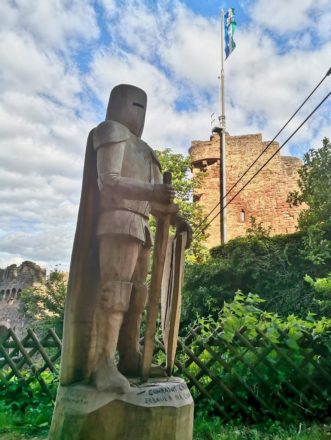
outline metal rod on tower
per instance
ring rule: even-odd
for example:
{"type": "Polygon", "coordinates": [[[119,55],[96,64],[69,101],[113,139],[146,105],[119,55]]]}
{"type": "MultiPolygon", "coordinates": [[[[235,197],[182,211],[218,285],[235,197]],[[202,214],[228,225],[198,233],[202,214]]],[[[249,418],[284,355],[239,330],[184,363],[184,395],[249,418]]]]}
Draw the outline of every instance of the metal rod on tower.
{"type": "Polygon", "coordinates": [[[220,204],[221,208],[220,221],[220,234],[221,244],[225,244],[227,241],[226,218],[226,156],[225,133],[226,122],[225,117],[224,89],[224,11],[222,8],[221,13],[221,64],[220,87],[220,118],[219,116],[220,130],[219,134],[220,136],[220,204]]]}

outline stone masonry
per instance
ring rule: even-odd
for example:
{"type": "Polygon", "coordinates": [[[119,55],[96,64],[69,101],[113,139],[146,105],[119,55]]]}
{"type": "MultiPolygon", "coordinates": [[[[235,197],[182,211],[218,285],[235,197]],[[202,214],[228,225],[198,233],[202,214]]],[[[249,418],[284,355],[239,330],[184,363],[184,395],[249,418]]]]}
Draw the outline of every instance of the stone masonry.
{"type": "MultiPolygon", "coordinates": [[[[278,153],[227,208],[227,240],[240,236],[244,236],[250,225],[250,218],[255,217],[258,222],[263,222],[264,227],[270,226],[272,235],[295,232],[301,207],[290,207],[286,201],[289,192],[297,188],[298,170],[301,166],[300,159],[288,156],[282,156],[278,153]]],[[[220,150],[219,145],[220,139],[218,135],[212,135],[209,141],[192,141],[191,147],[189,151],[193,166],[193,176],[200,172],[205,174],[202,179],[202,185],[195,197],[201,205],[207,215],[219,201],[219,178],[220,150]]],[[[262,134],[235,136],[226,135],[226,186],[228,191],[269,143],[262,140],[262,134]]],[[[234,188],[227,198],[228,201],[254,174],[279,147],[278,142],[273,142],[259,160],[246,175],[236,188],[234,188]]],[[[207,229],[207,244],[209,248],[220,244],[220,219],[219,214],[207,229]]],[[[219,212],[219,206],[210,217],[210,219],[219,212]]]]}
{"type": "Polygon", "coordinates": [[[20,294],[23,289],[40,283],[44,283],[46,278],[46,270],[31,261],[25,261],[19,266],[14,264],[9,266],[5,269],[0,269],[0,326],[11,327],[19,336],[23,333],[26,324],[24,318],[19,314],[20,302],[20,294]]]}

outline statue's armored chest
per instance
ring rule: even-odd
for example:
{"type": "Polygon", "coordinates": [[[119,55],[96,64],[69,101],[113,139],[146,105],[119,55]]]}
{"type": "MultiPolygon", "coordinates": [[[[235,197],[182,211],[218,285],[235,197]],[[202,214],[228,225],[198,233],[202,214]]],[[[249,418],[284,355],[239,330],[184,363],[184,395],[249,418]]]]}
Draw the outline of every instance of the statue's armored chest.
{"type": "MultiPolygon", "coordinates": [[[[109,148],[109,155],[104,158],[106,162],[102,164],[102,172],[107,172],[107,164],[111,159],[111,145],[115,145],[120,142],[125,145],[120,173],[122,177],[126,177],[140,181],[152,183],[160,181],[160,164],[153,150],[143,141],[138,137],[133,134],[124,126],[118,122],[106,120],[97,126],[92,133],[94,150],[97,150],[102,147],[109,148]]],[[[98,172],[100,171],[98,167],[98,172]]]]}
{"type": "Polygon", "coordinates": [[[150,147],[144,142],[140,139],[134,136],[131,136],[126,143],[121,174],[124,177],[128,177],[147,182],[152,182],[153,170],[153,165],[154,157],[150,147]]]}

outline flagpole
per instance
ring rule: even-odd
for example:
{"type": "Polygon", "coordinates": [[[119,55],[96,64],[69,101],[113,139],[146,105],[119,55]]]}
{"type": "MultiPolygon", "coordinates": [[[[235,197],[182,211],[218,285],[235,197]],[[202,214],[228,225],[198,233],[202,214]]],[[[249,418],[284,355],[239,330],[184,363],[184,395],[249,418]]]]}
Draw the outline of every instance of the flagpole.
{"type": "Polygon", "coordinates": [[[221,209],[220,218],[220,238],[221,244],[225,244],[227,241],[226,216],[226,156],[225,133],[225,113],[224,90],[224,22],[224,11],[222,8],[221,13],[221,64],[220,87],[220,115],[219,119],[220,127],[220,191],[220,205],[221,209]]]}

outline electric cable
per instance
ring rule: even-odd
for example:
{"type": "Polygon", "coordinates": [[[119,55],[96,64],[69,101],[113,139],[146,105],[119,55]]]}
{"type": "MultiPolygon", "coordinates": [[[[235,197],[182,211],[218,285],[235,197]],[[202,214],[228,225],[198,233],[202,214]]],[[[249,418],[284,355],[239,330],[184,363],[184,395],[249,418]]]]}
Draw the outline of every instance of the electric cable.
{"type": "MultiPolygon", "coordinates": [[[[235,183],[232,186],[225,195],[224,198],[226,198],[239,183],[252,168],[275,140],[282,132],[297,114],[305,104],[316,91],[324,81],[331,73],[331,66],[328,71],[307,97],[293,114],[287,121],[273,138],[262,151],[259,155],[251,164],[235,183]]],[[[205,222],[220,204],[221,202],[219,201],[203,220],[204,221],[200,222],[195,231],[196,232],[203,226],[205,222]]]]}
{"type": "MultiPolygon", "coordinates": [[[[207,228],[220,213],[244,190],[247,186],[265,167],[278,153],[287,143],[299,130],[310,118],[318,109],[329,97],[331,93],[330,91],[319,104],[315,108],[304,120],[296,129],[272,155],[255,173],[245,184],[226,204],[200,231],[196,229],[197,234],[195,238],[196,238],[204,232],[207,228]]],[[[331,72],[331,69],[328,71],[331,72]]]]}

